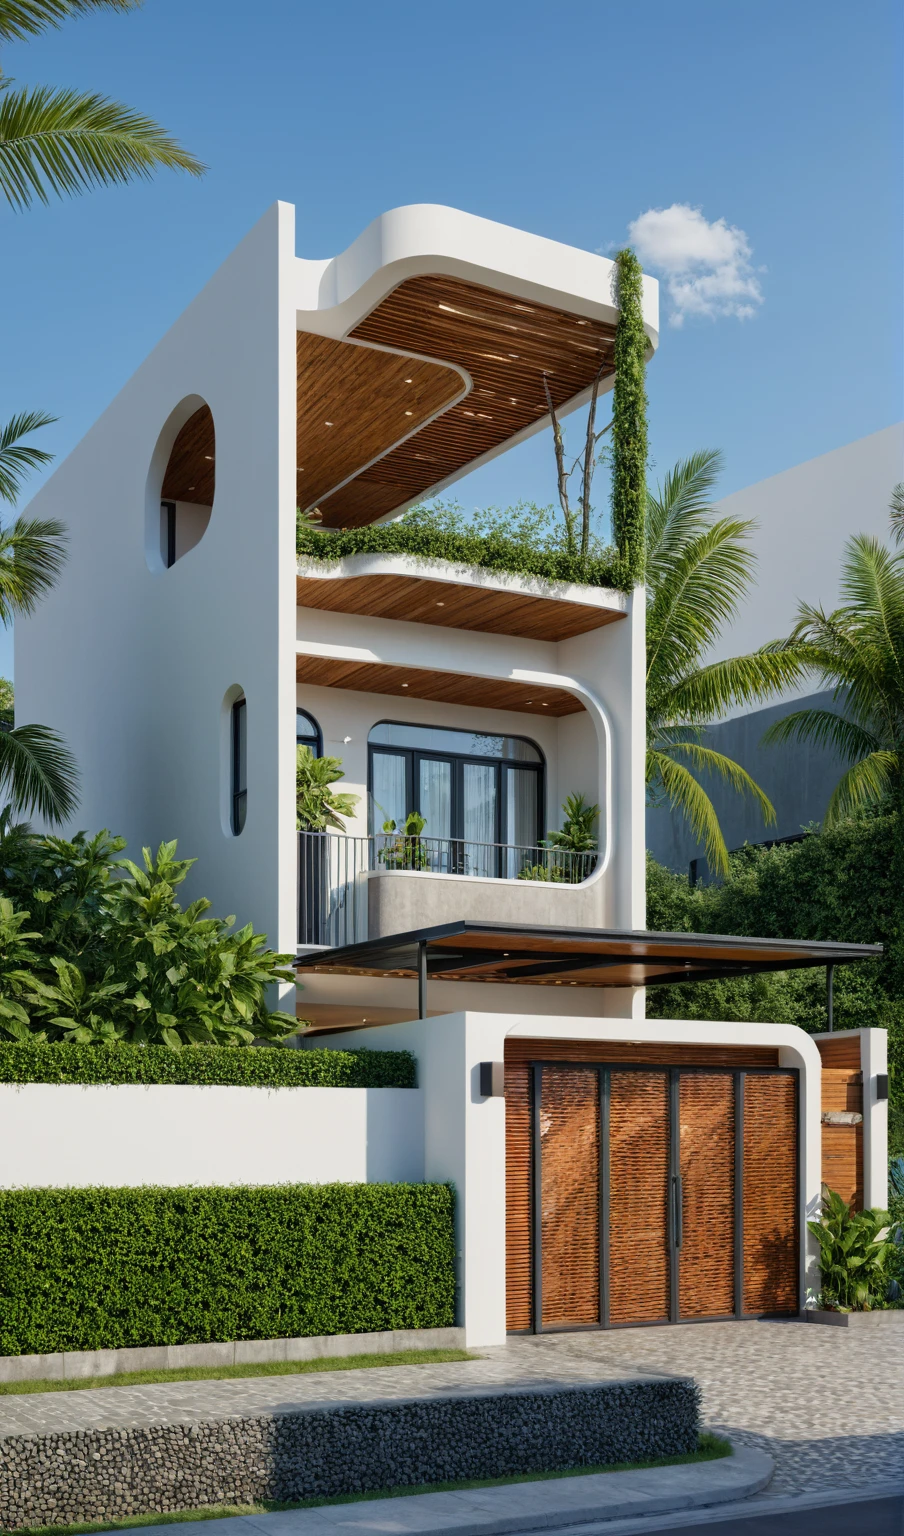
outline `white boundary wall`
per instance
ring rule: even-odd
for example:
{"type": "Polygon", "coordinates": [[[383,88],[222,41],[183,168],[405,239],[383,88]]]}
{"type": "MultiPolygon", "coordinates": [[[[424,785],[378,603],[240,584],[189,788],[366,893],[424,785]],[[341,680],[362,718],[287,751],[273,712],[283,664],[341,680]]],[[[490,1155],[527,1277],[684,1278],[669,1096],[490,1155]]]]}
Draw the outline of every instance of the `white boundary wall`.
{"type": "Polygon", "coordinates": [[[90,1086],[33,1084],[0,1086],[0,1187],[247,1185],[342,1182],[418,1182],[424,1179],[423,1093],[418,1089],[141,1085],[90,1086]]]}

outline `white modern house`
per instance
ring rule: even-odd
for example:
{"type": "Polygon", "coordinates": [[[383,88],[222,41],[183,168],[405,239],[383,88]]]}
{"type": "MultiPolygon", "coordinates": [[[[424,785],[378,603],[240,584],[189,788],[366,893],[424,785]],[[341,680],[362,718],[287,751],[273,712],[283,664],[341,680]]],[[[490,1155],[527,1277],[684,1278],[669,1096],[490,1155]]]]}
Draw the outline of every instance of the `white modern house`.
{"type": "MultiPolygon", "coordinates": [[[[298,957],[300,1012],[316,1045],[406,1046],[419,1058],[419,1086],[398,1109],[400,1158],[391,1157],[392,1126],[380,1121],[381,1155],[357,1164],[360,1177],[452,1179],[458,1191],[461,1317],[471,1343],[495,1343],[518,1331],[798,1312],[808,1279],[805,1215],[817,1207],[827,1135],[846,1136],[833,1153],[859,1200],[884,1199],[884,1033],[856,1035],[856,1064],[793,1027],[645,1020],[644,983],[859,960],[863,947],[644,932],[644,593],[554,583],[414,556],[363,552],[332,561],[296,557],[296,511],[337,530],[384,522],[549,423],[546,389],[563,416],[613,381],[617,291],[609,260],[440,206],[410,206],[379,217],[346,252],[328,261],[296,257],[293,208],[279,203],[265,215],[180,317],[31,506],[70,525],[70,554],[64,577],[32,618],[17,622],[17,719],[52,724],[76,752],[84,782],[78,825],[112,828],[135,848],[173,837],[198,861],[194,888],[298,957]],[[343,833],[296,832],[295,742],[343,760],[343,791],[360,797],[343,833]],[[554,860],[543,843],[573,792],[600,806],[598,851],[554,860]],[[424,821],[417,837],[395,835],[411,812],[424,821]],[[849,1124],[822,1122],[838,1094],[849,1124]]],[[[343,1178],[341,1116],[301,1165],[257,1155],[253,1177],[343,1178]]],[[[651,356],[658,340],[657,284],[645,278],[642,305],[651,356]]]]}

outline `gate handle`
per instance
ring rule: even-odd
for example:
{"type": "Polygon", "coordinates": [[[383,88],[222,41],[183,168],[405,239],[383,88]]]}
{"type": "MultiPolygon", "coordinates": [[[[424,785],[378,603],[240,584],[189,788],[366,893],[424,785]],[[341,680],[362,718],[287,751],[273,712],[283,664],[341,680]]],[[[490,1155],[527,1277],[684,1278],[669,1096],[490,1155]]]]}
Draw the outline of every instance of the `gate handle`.
{"type": "Polygon", "coordinates": [[[673,1218],[673,1228],[675,1247],[681,1249],[683,1241],[683,1188],[681,1175],[674,1175],[672,1182],[673,1218]]]}

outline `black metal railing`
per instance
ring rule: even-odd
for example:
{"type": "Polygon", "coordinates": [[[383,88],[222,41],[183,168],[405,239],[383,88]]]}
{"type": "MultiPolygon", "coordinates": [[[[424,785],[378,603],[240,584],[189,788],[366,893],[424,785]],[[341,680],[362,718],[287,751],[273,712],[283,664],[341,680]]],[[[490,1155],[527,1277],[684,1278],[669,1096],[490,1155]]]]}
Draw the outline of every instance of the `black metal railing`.
{"type": "Polygon", "coordinates": [[[300,945],[341,946],[367,938],[367,878],[370,873],[408,871],[446,875],[579,885],[593,873],[600,855],[595,851],[578,852],[541,845],[512,845],[386,832],[363,838],[331,833],[298,832],[298,904],[300,945]]]}

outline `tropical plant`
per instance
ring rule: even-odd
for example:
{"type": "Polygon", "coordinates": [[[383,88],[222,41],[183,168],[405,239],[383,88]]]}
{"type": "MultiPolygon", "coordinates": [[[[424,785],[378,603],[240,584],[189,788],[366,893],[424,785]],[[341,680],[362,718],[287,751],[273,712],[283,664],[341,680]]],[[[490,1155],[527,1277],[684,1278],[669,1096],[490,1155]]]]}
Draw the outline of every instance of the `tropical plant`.
{"type": "MultiPolygon", "coordinates": [[[[865,807],[886,804],[904,810],[904,553],[894,554],[875,537],[857,534],[846,545],[841,578],[842,605],[831,612],[801,602],[795,629],[777,648],[833,691],[833,709],[807,707],[790,713],[773,724],[764,736],[764,742],[809,741],[832,749],[846,766],[830,798],[824,820],[826,828],[865,807]]],[[[892,531],[897,543],[904,539],[904,506],[891,502],[892,531]]]]}
{"type": "Polygon", "coordinates": [[[827,1309],[846,1312],[875,1310],[885,1307],[889,1282],[888,1264],[893,1244],[889,1213],[875,1208],[857,1212],[836,1192],[824,1187],[820,1219],[808,1221],[807,1227],[820,1246],[821,1304],[827,1309]]]}
{"type": "Polygon", "coordinates": [[[421,840],[426,824],[426,818],[419,813],[413,811],[408,813],[401,827],[391,818],[384,820],[381,830],[388,840],[382,843],[377,854],[378,861],[388,869],[425,870],[430,867],[428,852],[421,840]]]}
{"type": "Polygon", "coordinates": [[[5,726],[10,727],[14,726],[14,686],[11,680],[0,676],[0,730],[5,726]]]}
{"type": "Polygon", "coordinates": [[[329,756],[318,757],[309,746],[300,743],[297,747],[296,770],[296,800],[297,826],[299,830],[321,832],[331,829],[346,831],[342,818],[351,817],[360,797],[346,793],[336,794],[330,786],[343,778],[343,768],[341,759],[329,756]]]}
{"type": "MultiPolygon", "coordinates": [[[[17,87],[0,73],[0,195],[17,212],[56,196],[78,194],[93,186],[123,184],[167,166],[200,176],[205,168],[152,120],[101,95],[56,87],[17,87]]],[[[0,791],[5,791],[13,808],[59,823],[72,814],[77,803],[77,769],[73,758],[58,736],[45,726],[31,725],[0,733],[0,791]]],[[[57,521],[19,518],[0,533],[0,622],[7,626],[15,614],[28,614],[57,577],[64,558],[64,529],[57,521]]],[[[81,14],[101,10],[134,10],[141,0],[0,0],[0,44],[26,40],[81,14]]],[[[50,462],[52,455],[22,440],[56,419],[40,411],[18,413],[0,428],[0,499],[14,506],[26,475],[50,462]]]]}
{"type": "Polygon", "coordinates": [[[701,661],[733,616],[752,579],[755,558],[748,542],[752,522],[730,517],[717,518],[710,497],[723,461],[719,452],[703,450],[678,463],[647,501],[646,538],[647,624],[647,735],[646,778],[650,800],[663,799],[687,818],[715,873],[727,874],[727,851],[714,806],[699,777],[714,774],[758,804],[767,823],[774,821],[776,813],[767,797],[743,766],[703,742],[704,728],[734,705],[747,705],[775,695],[802,675],[799,658],[772,648],[710,664],[701,661]]]}
{"type": "Polygon", "coordinates": [[[176,842],[161,844],[155,857],[143,850],[143,868],[129,861],[112,862],[123,843],[103,833],[90,840],[82,834],[68,846],[56,839],[36,839],[16,887],[30,891],[43,930],[7,896],[0,898],[0,1033],[17,1041],[154,1044],[177,1048],[186,1045],[249,1045],[256,1039],[278,1041],[298,1031],[295,1017],[267,1009],[266,988],[293,981],[289,955],[274,954],[250,925],[231,933],[234,920],[207,917],[211,903],[201,898],[183,910],[175,895],[195,861],[176,859],[176,842]],[[49,877],[47,890],[37,883],[42,874],[49,877]]]}
{"type": "Polygon", "coordinates": [[[563,802],[563,822],[561,830],[551,831],[545,841],[548,846],[578,853],[595,852],[598,846],[597,831],[600,809],[598,804],[589,804],[584,795],[572,793],[563,802]]]}

